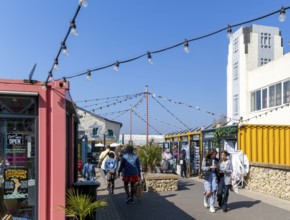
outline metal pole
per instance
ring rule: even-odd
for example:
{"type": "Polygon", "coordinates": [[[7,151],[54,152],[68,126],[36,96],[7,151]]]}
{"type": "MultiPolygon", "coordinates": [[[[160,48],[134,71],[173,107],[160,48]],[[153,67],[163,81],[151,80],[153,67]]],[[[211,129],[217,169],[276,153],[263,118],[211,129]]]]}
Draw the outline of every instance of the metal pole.
{"type": "Polygon", "coordinates": [[[106,147],[106,134],[104,132],[104,147],[106,147]]]}
{"type": "Polygon", "coordinates": [[[148,122],[149,124],[148,119],[148,85],[145,86],[145,91],[146,105],[146,144],[148,144],[148,132],[149,134],[148,126],[148,122]]]}
{"type": "Polygon", "coordinates": [[[130,111],[130,144],[132,144],[132,107],[129,108],[131,108],[130,111]]]}

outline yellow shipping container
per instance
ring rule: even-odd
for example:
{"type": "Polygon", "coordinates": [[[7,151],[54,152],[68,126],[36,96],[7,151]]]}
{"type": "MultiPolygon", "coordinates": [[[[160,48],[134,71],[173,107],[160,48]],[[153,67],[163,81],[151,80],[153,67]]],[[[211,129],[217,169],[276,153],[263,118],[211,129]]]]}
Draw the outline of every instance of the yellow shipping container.
{"type": "Polygon", "coordinates": [[[244,125],[238,128],[238,148],[244,152],[248,157],[251,162],[255,162],[275,164],[281,164],[290,165],[290,126],[286,125],[244,125]]]}

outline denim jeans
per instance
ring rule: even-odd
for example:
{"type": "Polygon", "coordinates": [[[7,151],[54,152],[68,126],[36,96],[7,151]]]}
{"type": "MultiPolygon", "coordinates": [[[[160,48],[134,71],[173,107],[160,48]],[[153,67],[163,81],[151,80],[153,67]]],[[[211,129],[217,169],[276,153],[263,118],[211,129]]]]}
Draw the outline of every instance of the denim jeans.
{"type": "Polygon", "coordinates": [[[210,198],[209,196],[210,200],[210,206],[213,207],[214,207],[215,199],[215,192],[213,192],[217,190],[217,179],[216,174],[215,172],[211,172],[210,174],[204,183],[204,187],[205,191],[210,191],[212,192],[210,198]]]}
{"type": "Polygon", "coordinates": [[[222,204],[222,208],[224,209],[227,209],[227,204],[229,193],[229,189],[231,185],[225,185],[223,176],[222,179],[221,177],[218,183],[218,187],[217,198],[219,202],[220,200],[222,204]]]}

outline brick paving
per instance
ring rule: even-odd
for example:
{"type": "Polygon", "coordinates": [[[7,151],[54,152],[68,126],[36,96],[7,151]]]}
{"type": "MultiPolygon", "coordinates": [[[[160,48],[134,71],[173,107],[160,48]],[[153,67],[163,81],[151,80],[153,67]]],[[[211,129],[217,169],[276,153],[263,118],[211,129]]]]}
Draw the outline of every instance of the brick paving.
{"type": "MultiPolygon", "coordinates": [[[[216,220],[221,219],[225,220],[229,219],[233,220],[237,219],[251,219],[260,220],[277,219],[290,220],[290,211],[268,204],[259,199],[257,195],[251,198],[232,192],[230,193],[228,206],[229,210],[227,213],[223,213],[221,209],[216,206],[216,213],[210,213],[209,210],[203,207],[203,196],[202,198],[203,186],[202,181],[197,179],[198,178],[179,179],[179,191],[158,193],[150,192],[144,192],[140,200],[135,202],[135,204],[125,204],[126,197],[121,179],[116,179],[116,184],[115,195],[108,195],[103,177],[98,171],[97,174],[97,178],[101,183],[101,187],[98,188],[97,197],[98,199],[106,199],[110,206],[98,211],[96,219],[117,220],[121,219],[128,220],[152,220],[156,219],[177,220],[193,220],[191,219],[206,220],[212,218],[216,220]]],[[[285,201],[286,205],[290,206],[290,202],[285,201]]],[[[271,200],[270,196],[267,200],[271,200]]],[[[271,201],[266,202],[271,203],[271,201]]]]}

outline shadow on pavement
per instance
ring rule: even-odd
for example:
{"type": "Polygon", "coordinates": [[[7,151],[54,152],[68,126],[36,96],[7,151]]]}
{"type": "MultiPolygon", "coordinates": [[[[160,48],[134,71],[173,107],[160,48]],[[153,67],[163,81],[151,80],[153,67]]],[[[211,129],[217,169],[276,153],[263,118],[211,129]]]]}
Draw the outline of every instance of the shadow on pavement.
{"type": "MultiPolygon", "coordinates": [[[[139,200],[135,200],[135,204],[126,204],[126,197],[125,193],[121,193],[112,196],[115,206],[120,216],[120,218],[125,220],[134,219],[142,220],[149,219],[147,220],[155,219],[178,220],[178,219],[187,220],[193,220],[196,219],[186,213],[181,209],[171,202],[166,200],[165,196],[162,196],[157,193],[153,192],[145,192],[139,200]]],[[[165,195],[168,197],[169,195],[165,195]]],[[[173,194],[170,195],[174,196],[173,194]]]]}
{"type": "Polygon", "coordinates": [[[189,190],[192,188],[190,187],[196,185],[192,182],[194,181],[186,180],[188,179],[181,181],[178,182],[178,190],[180,191],[185,190],[189,190]]]}
{"type": "Polygon", "coordinates": [[[257,204],[261,203],[261,201],[260,200],[257,200],[253,201],[241,201],[229,203],[228,206],[229,210],[231,210],[241,208],[249,208],[257,204]]]}

